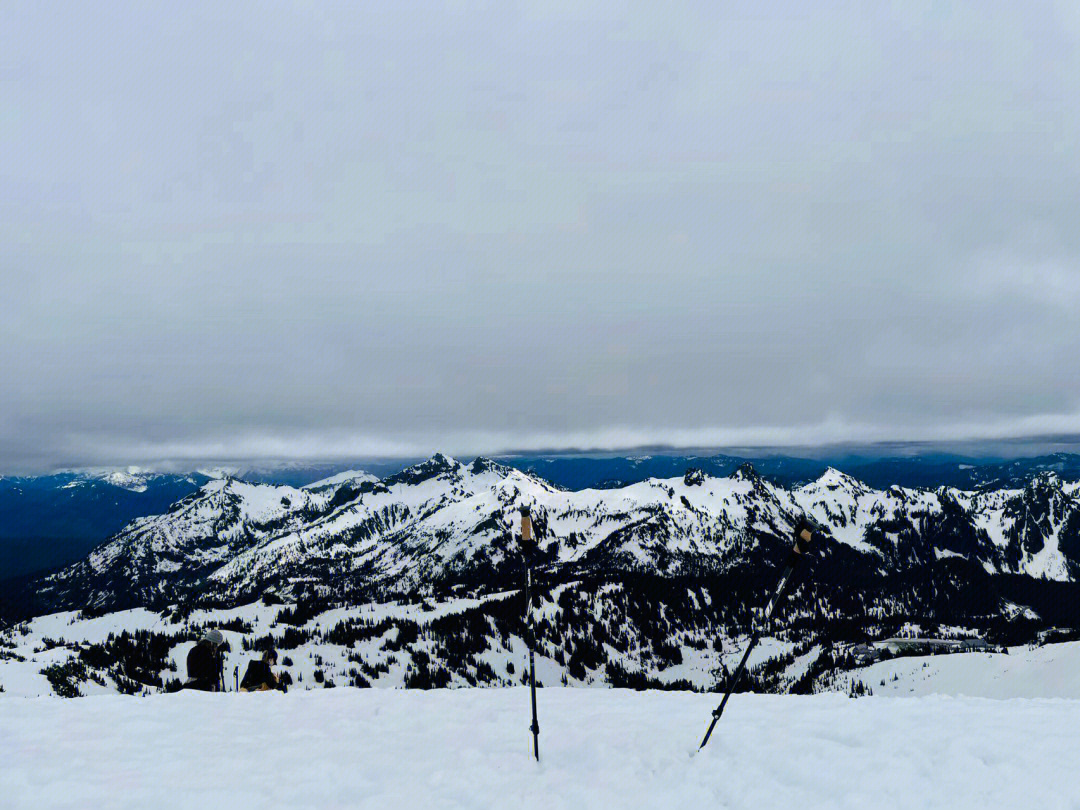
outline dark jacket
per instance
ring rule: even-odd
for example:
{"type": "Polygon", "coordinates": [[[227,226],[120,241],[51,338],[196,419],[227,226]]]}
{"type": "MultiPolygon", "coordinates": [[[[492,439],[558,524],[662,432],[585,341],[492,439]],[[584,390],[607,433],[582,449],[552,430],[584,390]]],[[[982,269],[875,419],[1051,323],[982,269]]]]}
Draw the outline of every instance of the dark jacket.
{"type": "Polygon", "coordinates": [[[187,663],[188,681],[183,688],[215,692],[220,690],[222,661],[210,644],[198,643],[188,652],[187,663]]]}
{"type": "Polygon", "coordinates": [[[280,689],[284,692],[284,687],[274,676],[268,663],[260,658],[250,662],[240,685],[241,690],[256,691],[262,689],[280,689]]]}

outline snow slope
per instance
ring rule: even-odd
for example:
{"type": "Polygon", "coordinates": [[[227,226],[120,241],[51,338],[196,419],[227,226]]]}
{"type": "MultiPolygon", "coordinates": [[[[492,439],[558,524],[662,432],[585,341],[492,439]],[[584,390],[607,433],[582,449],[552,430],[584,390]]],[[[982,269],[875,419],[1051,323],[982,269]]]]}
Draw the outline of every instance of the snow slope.
{"type": "Polygon", "coordinates": [[[358,486],[366,482],[373,483],[379,480],[377,476],[365,471],[353,470],[347,470],[307,484],[301,488],[314,491],[336,490],[344,486],[358,486]]]}
{"type": "Polygon", "coordinates": [[[542,808],[546,810],[602,808],[949,808],[1075,808],[1080,806],[1080,780],[1074,762],[1080,735],[1080,701],[998,701],[946,698],[851,700],[834,695],[807,698],[735,695],[707,750],[694,752],[716,700],[711,694],[545,689],[538,695],[542,762],[536,765],[528,753],[528,694],[525,689],[404,691],[338,689],[314,693],[227,695],[184,693],[136,700],[107,696],[76,701],[6,700],[0,713],[0,787],[5,807],[45,810],[76,807],[246,810],[250,808],[542,808]]]}
{"type": "MultiPolygon", "coordinates": [[[[260,637],[272,636],[282,658],[277,671],[289,673],[294,689],[323,689],[323,683],[315,678],[317,670],[339,686],[353,682],[351,674],[361,668],[369,685],[378,688],[403,688],[409,671],[417,669],[417,658],[430,658],[449,667],[449,686],[507,686],[518,682],[528,663],[525,641],[518,633],[499,630],[506,625],[484,623],[483,644],[473,660],[464,655],[449,656],[443,634],[438,641],[428,631],[398,645],[402,625],[414,624],[423,632],[439,619],[467,614],[483,616],[483,608],[522,598],[518,590],[467,597],[407,602],[376,602],[326,610],[297,626],[277,622],[280,613],[295,609],[296,605],[270,606],[258,602],[226,609],[195,610],[183,621],[139,608],[84,619],[77,610],[48,614],[0,631],[0,689],[9,696],[36,697],[56,694],[42,669],[79,661],[81,648],[106,643],[111,635],[147,631],[160,637],[168,647],[168,660],[155,672],[164,682],[184,676],[188,651],[205,626],[220,627],[230,647],[224,658],[224,670],[230,690],[253,656],[251,650],[260,637]],[[333,631],[340,623],[397,623],[360,640],[334,638],[333,631]],[[305,639],[284,643],[283,634],[304,631],[305,639]],[[487,665],[491,670],[482,676],[479,665],[487,665]]],[[[622,651],[606,645],[596,662],[575,675],[564,654],[572,635],[555,600],[572,586],[567,583],[548,595],[536,595],[536,616],[563,628],[567,638],[558,644],[541,632],[535,656],[538,682],[546,685],[602,686],[612,682],[607,667],[610,663],[630,672],[640,672],[666,685],[684,681],[703,691],[717,686],[721,663],[732,669],[741,657],[747,637],[729,637],[724,631],[674,631],[667,639],[678,652],[679,664],[659,660],[631,624],[622,629],[637,640],[622,651]],[[722,652],[713,645],[720,640],[722,652]]],[[[765,635],[748,661],[751,669],[796,651],[793,643],[765,635]]],[[[98,665],[101,682],[82,677],[78,687],[83,696],[118,691],[115,677],[98,665]]],[[[593,609],[600,612],[622,589],[614,585],[588,597],[593,609]]]]}
{"type": "Polygon", "coordinates": [[[1080,642],[1066,642],[1031,648],[1024,646],[1009,648],[1009,654],[977,653],[905,657],[879,662],[842,675],[838,683],[845,692],[852,681],[858,681],[872,690],[874,695],[922,695],[940,694],[992,698],[1046,698],[1061,697],[1080,700],[1080,642]]]}

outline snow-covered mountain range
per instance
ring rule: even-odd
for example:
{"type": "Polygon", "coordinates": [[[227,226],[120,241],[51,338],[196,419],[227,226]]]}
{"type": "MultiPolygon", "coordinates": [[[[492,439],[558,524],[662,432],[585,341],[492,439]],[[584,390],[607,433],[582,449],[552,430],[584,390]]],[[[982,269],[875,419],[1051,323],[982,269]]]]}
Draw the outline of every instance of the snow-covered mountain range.
{"type": "Polygon", "coordinates": [[[1043,471],[1021,486],[983,489],[872,487],[831,467],[809,483],[788,487],[765,479],[747,464],[724,477],[692,469],[677,477],[653,478],[618,488],[566,490],[534,475],[481,458],[467,463],[439,455],[385,478],[350,470],[300,487],[258,483],[227,477],[209,480],[159,514],[137,518],[75,565],[25,582],[25,603],[10,615],[21,620],[0,630],[0,684],[13,694],[87,694],[95,690],[137,692],[164,688],[182,673],[184,652],[206,625],[222,627],[230,644],[228,670],[235,675],[254,651],[270,644],[289,653],[284,667],[305,688],[333,683],[376,686],[505,685],[520,682],[524,640],[521,555],[516,540],[521,505],[531,506],[538,543],[535,634],[541,679],[549,684],[711,689],[722,683],[773,587],[795,523],[809,515],[825,532],[751,666],[747,686],[764,691],[876,690],[878,684],[859,677],[854,645],[905,633],[988,638],[997,649],[1031,643],[1050,631],[1073,639],[1080,621],[1080,485],[1043,471]]]}
{"type": "MultiPolygon", "coordinates": [[[[248,482],[302,487],[322,478],[329,483],[359,467],[385,477],[414,462],[403,459],[370,459],[351,461],[209,462],[190,470],[174,462],[155,467],[83,468],[29,476],[0,475],[0,580],[74,563],[136,518],[158,514],[211,479],[232,477],[248,482]]],[[[764,453],[752,459],[716,453],[509,455],[495,459],[500,463],[528,473],[566,489],[620,489],[646,480],[681,477],[688,468],[697,468],[714,477],[730,477],[748,459],[765,479],[792,489],[818,479],[831,463],[873,488],[886,489],[894,485],[935,490],[943,486],[961,490],[1022,489],[1038,474],[1053,472],[1065,480],[1080,480],[1080,454],[1060,453],[1002,461],[934,455],[909,455],[882,457],[869,447],[863,456],[842,455],[828,460],[764,453]]]]}
{"type": "Polygon", "coordinates": [[[830,535],[820,555],[837,565],[887,575],[951,560],[967,560],[988,572],[1064,581],[1080,576],[1080,485],[1042,472],[1022,488],[973,491],[892,487],[878,491],[831,467],[814,482],[790,489],[764,480],[747,464],[723,479],[692,470],[680,478],[652,479],[617,489],[565,491],[533,475],[480,458],[468,464],[437,454],[425,462],[383,479],[352,471],[303,487],[254,484],[231,478],[213,479],[163,514],[137,519],[83,560],[32,585],[41,604],[57,609],[167,603],[194,593],[226,600],[252,599],[268,591],[290,596],[298,583],[312,583],[333,591],[384,586],[406,591],[434,582],[469,581],[519,563],[513,537],[521,505],[532,507],[542,563],[550,570],[571,572],[630,571],[684,575],[780,559],[793,524],[805,513],[823,525],[830,535]]]}

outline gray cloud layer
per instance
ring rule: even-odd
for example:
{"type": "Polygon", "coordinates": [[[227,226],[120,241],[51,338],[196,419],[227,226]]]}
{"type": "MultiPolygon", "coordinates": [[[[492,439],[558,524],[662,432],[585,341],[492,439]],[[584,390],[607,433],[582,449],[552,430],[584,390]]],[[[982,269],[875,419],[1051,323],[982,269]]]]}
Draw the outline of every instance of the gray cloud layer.
{"type": "Polygon", "coordinates": [[[166,12],[140,5],[18,5],[0,29],[0,467],[206,457],[497,451],[509,447],[673,443],[693,445],[952,438],[1080,431],[1080,14],[1074,4],[919,4],[825,9],[813,4],[616,4],[599,6],[459,3],[382,4],[382,11],[316,4],[186,4],[166,12]]]}

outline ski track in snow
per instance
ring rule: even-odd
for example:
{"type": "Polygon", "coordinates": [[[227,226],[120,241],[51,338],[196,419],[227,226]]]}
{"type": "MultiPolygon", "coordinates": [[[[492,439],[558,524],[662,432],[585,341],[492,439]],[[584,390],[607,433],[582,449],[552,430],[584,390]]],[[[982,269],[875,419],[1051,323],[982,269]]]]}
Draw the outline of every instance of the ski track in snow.
{"type": "Polygon", "coordinates": [[[370,808],[541,808],[548,810],[595,808],[859,808],[1080,808],[1080,780],[1074,764],[1080,737],[1080,701],[949,698],[881,698],[734,696],[707,749],[694,753],[718,696],[615,690],[544,689],[539,692],[541,764],[529,756],[528,691],[517,689],[406,691],[337,689],[311,693],[211,694],[189,692],[138,699],[104,696],[71,701],[39,699],[0,701],[0,793],[4,807],[44,810],[81,807],[129,809],[370,808]]]}

